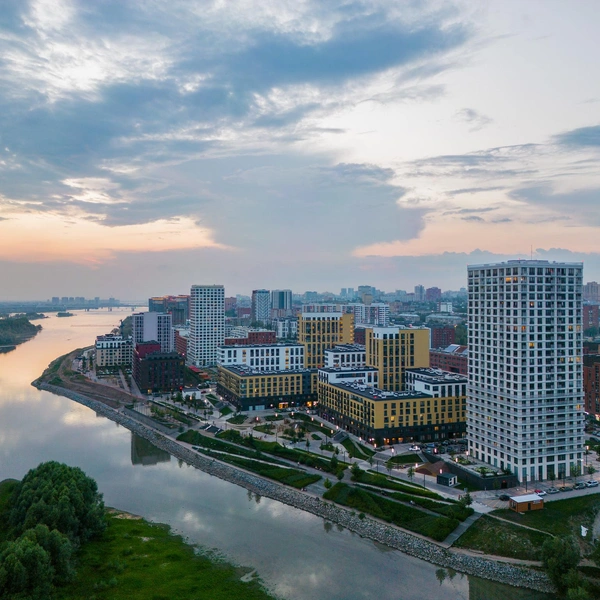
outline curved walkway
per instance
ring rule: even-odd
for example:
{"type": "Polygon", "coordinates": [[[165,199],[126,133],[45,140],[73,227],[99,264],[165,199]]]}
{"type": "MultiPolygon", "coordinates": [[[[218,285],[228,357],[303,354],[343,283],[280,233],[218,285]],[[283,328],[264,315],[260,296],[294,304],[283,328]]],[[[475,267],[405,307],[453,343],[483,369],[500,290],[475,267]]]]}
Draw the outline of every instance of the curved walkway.
{"type": "Polygon", "coordinates": [[[255,493],[281,502],[316,515],[346,528],[360,535],[431,563],[467,574],[515,586],[551,593],[553,588],[545,574],[504,562],[500,562],[447,549],[430,541],[411,535],[392,526],[368,517],[362,519],[353,511],[323,500],[317,496],[278,484],[226,464],[205,457],[153,429],[117,411],[98,401],[63,388],[35,381],[33,386],[71,399],[120,424],[185,462],[207,473],[245,488],[255,493]]]}

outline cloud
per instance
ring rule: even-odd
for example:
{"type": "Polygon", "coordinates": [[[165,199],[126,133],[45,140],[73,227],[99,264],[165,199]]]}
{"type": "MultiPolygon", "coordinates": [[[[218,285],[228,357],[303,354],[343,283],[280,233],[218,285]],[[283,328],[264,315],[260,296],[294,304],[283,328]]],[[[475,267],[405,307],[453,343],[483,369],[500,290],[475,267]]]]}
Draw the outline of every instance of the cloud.
{"type": "Polygon", "coordinates": [[[472,108],[464,108],[456,112],[457,119],[470,125],[469,131],[474,132],[479,130],[493,122],[494,120],[472,108]]]}
{"type": "Polygon", "coordinates": [[[555,143],[567,146],[585,148],[600,148],[600,125],[596,126],[592,126],[584,127],[565,132],[554,136],[555,143]]]}

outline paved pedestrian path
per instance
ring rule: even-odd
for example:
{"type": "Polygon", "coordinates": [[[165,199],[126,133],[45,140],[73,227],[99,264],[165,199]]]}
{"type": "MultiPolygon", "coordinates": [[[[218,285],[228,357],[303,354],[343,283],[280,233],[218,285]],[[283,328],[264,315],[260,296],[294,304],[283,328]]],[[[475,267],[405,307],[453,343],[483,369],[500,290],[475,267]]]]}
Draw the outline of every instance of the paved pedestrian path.
{"type": "Polygon", "coordinates": [[[481,513],[475,512],[464,521],[460,523],[458,527],[442,542],[441,541],[440,545],[445,548],[450,548],[459,537],[477,520],[481,517],[481,513]]]}

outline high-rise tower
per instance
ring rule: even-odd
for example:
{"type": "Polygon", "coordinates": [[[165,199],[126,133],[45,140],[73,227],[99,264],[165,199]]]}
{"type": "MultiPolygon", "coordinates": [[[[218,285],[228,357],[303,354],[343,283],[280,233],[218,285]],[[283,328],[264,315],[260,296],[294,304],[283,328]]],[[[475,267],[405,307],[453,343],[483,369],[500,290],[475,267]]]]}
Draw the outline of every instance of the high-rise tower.
{"type": "Polygon", "coordinates": [[[469,380],[467,406],[467,433],[470,452],[474,457],[499,469],[506,469],[517,475],[520,481],[560,478],[581,470],[584,426],[582,370],[582,264],[527,260],[516,260],[503,263],[468,266],[468,282],[469,380]]]}
{"type": "Polygon", "coordinates": [[[225,316],[224,303],[224,285],[193,285],[191,289],[190,310],[190,334],[187,359],[189,364],[200,367],[216,365],[218,356],[217,348],[224,343],[225,316]]]}

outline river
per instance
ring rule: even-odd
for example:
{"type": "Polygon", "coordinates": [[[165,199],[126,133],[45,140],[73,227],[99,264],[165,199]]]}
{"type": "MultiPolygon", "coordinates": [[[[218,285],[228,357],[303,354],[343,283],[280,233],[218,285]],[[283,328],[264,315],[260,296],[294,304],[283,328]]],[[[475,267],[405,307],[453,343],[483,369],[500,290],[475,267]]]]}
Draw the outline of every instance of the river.
{"type": "Polygon", "coordinates": [[[501,585],[479,579],[446,572],[435,566],[359,537],[320,518],[269,499],[254,496],[244,489],[206,474],[179,462],[113,422],[70,400],[33,388],[30,384],[53,359],[76,348],[92,345],[96,335],[107,333],[131,312],[114,309],[110,311],[76,311],[74,317],[60,318],[54,316],[39,322],[44,328],[36,337],[9,353],[0,355],[0,480],[10,477],[20,479],[29,469],[46,460],[56,460],[81,468],[98,482],[106,504],[169,525],[192,543],[211,549],[231,562],[256,569],[268,589],[285,600],[352,600],[356,599],[419,600],[442,597],[446,600],[509,598],[516,600],[549,600],[551,596],[501,585]]]}

